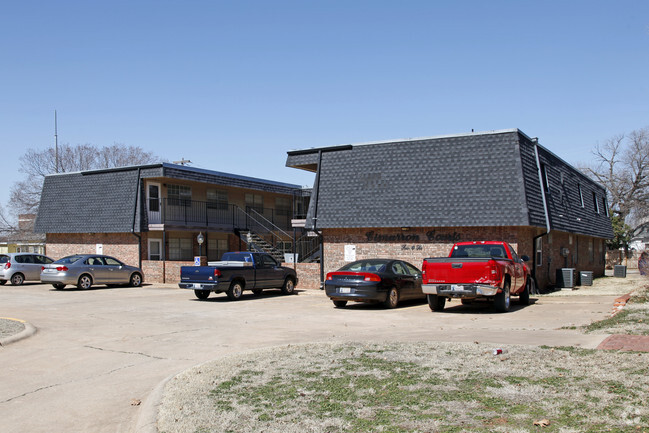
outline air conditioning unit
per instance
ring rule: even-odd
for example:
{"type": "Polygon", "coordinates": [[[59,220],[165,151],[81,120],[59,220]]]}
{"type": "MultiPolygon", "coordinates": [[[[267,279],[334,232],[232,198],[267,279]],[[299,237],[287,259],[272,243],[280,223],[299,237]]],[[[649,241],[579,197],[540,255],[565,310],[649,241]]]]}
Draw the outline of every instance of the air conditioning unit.
{"type": "Polygon", "coordinates": [[[575,280],[576,282],[575,273],[575,268],[562,268],[556,270],[556,288],[573,289],[575,286],[575,280]]]}

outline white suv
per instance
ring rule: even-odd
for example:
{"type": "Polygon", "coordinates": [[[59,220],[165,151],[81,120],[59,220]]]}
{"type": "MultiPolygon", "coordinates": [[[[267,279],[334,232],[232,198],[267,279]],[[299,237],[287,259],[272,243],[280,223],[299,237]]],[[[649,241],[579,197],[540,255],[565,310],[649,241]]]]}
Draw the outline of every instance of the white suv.
{"type": "Polygon", "coordinates": [[[53,259],[41,254],[31,253],[9,253],[7,254],[0,254],[0,285],[4,285],[8,280],[13,285],[20,285],[25,281],[40,281],[40,275],[42,266],[52,263],[53,259]]]}

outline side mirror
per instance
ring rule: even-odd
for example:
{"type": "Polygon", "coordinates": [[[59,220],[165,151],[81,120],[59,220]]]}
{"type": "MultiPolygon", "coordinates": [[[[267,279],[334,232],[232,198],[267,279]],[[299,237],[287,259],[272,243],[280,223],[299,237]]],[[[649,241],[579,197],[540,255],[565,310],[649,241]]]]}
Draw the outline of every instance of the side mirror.
{"type": "Polygon", "coordinates": [[[526,262],[530,260],[530,257],[526,255],[523,255],[520,257],[522,261],[526,262]]]}

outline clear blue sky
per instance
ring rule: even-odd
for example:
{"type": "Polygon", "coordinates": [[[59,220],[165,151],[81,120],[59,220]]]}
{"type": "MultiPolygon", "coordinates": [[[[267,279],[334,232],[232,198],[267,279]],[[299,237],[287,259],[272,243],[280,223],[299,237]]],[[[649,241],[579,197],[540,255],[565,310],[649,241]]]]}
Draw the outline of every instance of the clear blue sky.
{"type": "Polygon", "coordinates": [[[313,174],[284,167],[287,150],[342,144],[500,129],[519,128],[571,164],[588,163],[595,145],[616,134],[649,126],[649,1],[484,1],[254,1],[122,1],[19,1],[4,2],[0,12],[0,135],[2,179],[0,202],[6,206],[11,184],[21,178],[18,159],[28,148],[43,149],[54,145],[54,109],[58,112],[59,143],[105,145],[116,143],[139,146],[167,160],[189,159],[198,167],[311,186],[313,174]]]}

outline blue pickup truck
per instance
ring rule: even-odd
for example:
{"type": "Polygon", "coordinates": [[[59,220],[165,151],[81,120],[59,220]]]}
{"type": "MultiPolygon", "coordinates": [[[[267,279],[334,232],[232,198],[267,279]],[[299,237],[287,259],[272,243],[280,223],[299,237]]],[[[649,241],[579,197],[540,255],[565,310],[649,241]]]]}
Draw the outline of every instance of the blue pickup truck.
{"type": "Polygon", "coordinates": [[[280,288],[283,294],[292,294],[299,280],[294,269],[281,266],[270,254],[253,252],[230,252],[224,254],[220,262],[209,262],[207,266],[181,266],[181,280],[179,284],[180,288],[193,290],[197,298],[203,300],[208,298],[210,292],[220,293],[225,292],[229,300],[237,300],[241,297],[244,290],[250,290],[255,294],[261,293],[263,289],[280,288]]]}

